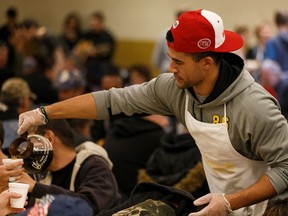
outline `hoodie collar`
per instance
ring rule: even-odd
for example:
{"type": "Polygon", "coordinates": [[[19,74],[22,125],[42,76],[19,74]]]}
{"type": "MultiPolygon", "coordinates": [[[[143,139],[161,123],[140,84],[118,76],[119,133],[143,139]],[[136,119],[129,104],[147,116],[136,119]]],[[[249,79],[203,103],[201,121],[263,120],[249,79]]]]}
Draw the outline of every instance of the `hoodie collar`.
{"type": "MultiPolygon", "coordinates": [[[[221,60],[219,71],[219,75],[214,87],[214,88],[211,93],[205,100],[203,103],[204,104],[208,103],[214,100],[220,96],[237,78],[243,69],[244,67],[244,60],[237,55],[232,53],[225,53],[224,52],[222,62],[221,60]]],[[[196,98],[197,98],[193,88],[188,88],[189,92],[196,98]]]]}

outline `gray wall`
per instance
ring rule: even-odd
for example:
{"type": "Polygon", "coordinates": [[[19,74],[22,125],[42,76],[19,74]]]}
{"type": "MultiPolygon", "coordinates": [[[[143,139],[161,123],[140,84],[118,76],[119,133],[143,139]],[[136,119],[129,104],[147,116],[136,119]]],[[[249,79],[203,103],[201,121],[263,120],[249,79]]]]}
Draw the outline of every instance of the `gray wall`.
{"type": "Polygon", "coordinates": [[[0,0],[0,23],[4,23],[5,13],[6,9],[10,6],[14,6],[18,8],[19,14],[19,21],[27,17],[32,17],[39,21],[39,23],[47,26],[50,31],[58,34],[61,30],[62,22],[65,15],[71,11],[77,11],[81,16],[84,28],[86,27],[89,14],[98,9],[103,11],[106,15],[107,21],[107,25],[119,39],[140,40],[156,40],[163,30],[168,28],[173,21],[175,9],[181,5],[185,4],[194,9],[203,8],[216,12],[223,18],[226,29],[232,29],[237,25],[246,24],[253,29],[257,23],[263,19],[267,19],[272,21],[274,11],[280,8],[288,10],[288,4],[287,0],[244,0],[240,1],[232,0],[151,0],[74,0],[0,0]]]}

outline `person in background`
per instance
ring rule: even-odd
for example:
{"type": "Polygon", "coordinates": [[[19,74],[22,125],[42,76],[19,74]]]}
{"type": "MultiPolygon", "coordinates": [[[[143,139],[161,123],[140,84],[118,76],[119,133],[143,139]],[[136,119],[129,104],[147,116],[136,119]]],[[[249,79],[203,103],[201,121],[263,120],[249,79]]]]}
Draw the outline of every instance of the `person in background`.
{"type": "MultiPolygon", "coordinates": [[[[112,88],[120,88],[124,87],[124,80],[120,73],[120,67],[118,67],[118,65],[111,63],[106,63],[101,66],[101,73],[100,86],[100,90],[108,90],[112,88]]],[[[117,115],[114,119],[104,120],[95,120],[92,125],[91,130],[92,139],[97,143],[101,145],[103,145],[106,136],[108,131],[112,128],[115,121],[119,118],[121,118],[121,116],[117,117],[117,115]]]]}
{"type": "Polygon", "coordinates": [[[99,88],[99,81],[101,78],[102,73],[101,70],[102,64],[110,63],[113,62],[113,58],[116,46],[116,41],[115,37],[111,32],[106,25],[105,18],[105,14],[100,11],[96,11],[91,14],[89,18],[89,30],[83,33],[83,37],[79,42],[73,49],[73,54],[81,58],[84,64],[87,69],[87,78],[88,86],[94,86],[99,88]]]}
{"type": "Polygon", "coordinates": [[[205,174],[209,187],[210,193],[194,201],[194,205],[204,207],[198,212],[191,212],[188,216],[199,216],[203,215],[224,216],[231,214],[238,215],[250,215],[257,216],[262,215],[266,208],[269,199],[281,195],[287,195],[288,183],[287,173],[288,167],[288,128],[287,121],[281,113],[278,101],[253,79],[250,73],[245,69],[243,59],[231,52],[240,49],[243,45],[243,40],[240,35],[232,31],[225,30],[223,21],[219,15],[209,10],[201,9],[182,13],[172,25],[166,36],[168,48],[168,55],[171,60],[169,69],[170,73],[164,73],[146,83],[126,87],[94,92],[46,106],[38,112],[34,110],[19,115],[19,125],[18,134],[32,133],[37,126],[45,124],[49,120],[65,118],[76,118],[108,119],[115,115],[130,116],[150,114],[173,115],[187,128],[190,134],[194,139],[201,153],[205,174]]]}
{"type": "MultiPolygon", "coordinates": [[[[114,164],[112,170],[117,180],[120,192],[122,196],[121,201],[122,202],[126,201],[129,197],[134,187],[136,186],[137,182],[138,171],[145,168],[148,159],[155,149],[160,146],[162,137],[166,134],[165,130],[170,126],[169,117],[158,115],[148,115],[150,116],[140,117],[123,118],[113,121],[113,126],[107,131],[103,146],[106,150],[111,160],[114,164]]],[[[129,72],[129,83],[130,85],[148,82],[151,78],[151,70],[147,65],[136,64],[130,66],[128,70],[129,72]]]]}
{"type": "Polygon", "coordinates": [[[278,99],[278,95],[277,91],[279,83],[280,83],[282,71],[280,66],[277,62],[270,59],[265,59],[260,66],[259,75],[259,83],[271,94],[276,98],[278,99]]]}
{"type": "Polygon", "coordinates": [[[13,33],[13,32],[17,26],[18,25],[17,21],[18,15],[17,9],[13,7],[11,7],[6,10],[6,23],[0,27],[0,39],[8,43],[9,43],[11,36],[13,33]]]}
{"type": "Polygon", "coordinates": [[[7,155],[9,155],[9,147],[12,142],[18,137],[17,131],[18,125],[18,116],[22,113],[32,109],[34,104],[33,102],[36,98],[36,96],[31,90],[27,82],[23,79],[15,77],[16,78],[11,78],[5,81],[2,86],[0,94],[0,119],[3,124],[5,133],[4,140],[2,147],[3,152],[7,155]]]}
{"type": "MultiPolygon", "coordinates": [[[[167,51],[168,51],[166,43],[166,31],[168,30],[164,29],[166,30],[162,33],[160,37],[156,42],[154,46],[151,59],[153,66],[157,69],[159,73],[164,73],[168,72],[169,67],[170,63],[170,59],[167,55],[167,51]]],[[[185,4],[178,7],[175,12],[175,18],[179,17],[182,13],[187,11],[190,10],[191,7],[185,4]]]]}
{"type": "Polygon", "coordinates": [[[246,68],[251,74],[255,79],[257,81],[259,81],[259,75],[260,77],[259,71],[262,61],[263,63],[264,58],[264,54],[266,43],[272,36],[272,25],[269,21],[265,20],[264,20],[258,24],[255,29],[256,43],[248,48],[245,58],[245,66],[246,68]]]}
{"type": "Polygon", "coordinates": [[[255,31],[256,40],[256,44],[250,47],[247,52],[246,59],[251,59],[256,60],[260,63],[263,61],[264,57],[264,52],[266,44],[266,42],[272,38],[273,30],[272,24],[267,20],[263,20],[256,26],[255,31]]]}
{"type": "Polygon", "coordinates": [[[81,20],[79,15],[75,12],[70,12],[72,13],[67,14],[64,19],[63,26],[62,34],[60,36],[60,40],[62,43],[64,47],[64,50],[66,54],[70,54],[75,46],[81,39],[83,33],[82,31],[81,20]]]}
{"type": "MultiPolygon", "coordinates": [[[[0,41],[1,41],[7,45],[8,51],[8,58],[7,65],[9,68],[13,68],[13,70],[16,70],[16,68],[14,68],[15,60],[15,52],[12,41],[11,42],[14,33],[17,28],[18,24],[18,12],[17,8],[13,7],[9,7],[6,11],[6,21],[0,28],[0,41]]],[[[0,67],[1,69],[1,65],[0,67]]]]}
{"type": "MultiPolygon", "coordinates": [[[[51,163],[48,168],[48,174],[39,182],[37,182],[28,175],[23,175],[19,181],[30,185],[29,190],[32,198],[40,198],[47,194],[63,194],[80,197],[87,201],[93,210],[94,214],[98,213],[102,210],[110,208],[118,201],[120,197],[116,180],[111,170],[112,164],[105,150],[101,147],[93,143],[93,144],[79,146],[76,150],[74,141],[73,132],[66,120],[52,120],[47,124],[39,127],[37,133],[47,138],[51,143],[53,147],[53,158],[51,163]]],[[[33,205],[32,201],[29,205],[33,205]]]]}
{"type": "Polygon", "coordinates": [[[283,73],[282,75],[287,78],[288,74],[288,60],[287,62],[288,56],[288,11],[282,10],[283,11],[280,10],[275,12],[274,16],[274,20],[278,31],[277,35],[272,38],[266,43],[264,55],[264,59],[270,59],[276,61],[280,66],[283,73]]]}
{"type": "Polygon", "coordinates": [[[248,25],[247,25],[243,24],[245,25],[240,25],[235,27],[235,32],[239,34],[243,39],[244,44],[243,45],[241,48],[233,52],[238,55],[243,59],[246,60],[246,56],[248,51],[250,48],[251,33],[249,28],[248,25]]]}
{"type": "Polygon", "coordinates": [[[8,79],[16,75],[15,74],[13,67],[9,65],[9,53],[10,51],[8,46],[6,42],[0,40],[0,88],[1,88],[4,82],[8,79]]]}
{"type": "Polygon", "coordinates": [[[65,69],[59,73],[58,73],[55,84],[55,88],[57,89],[59,101],[64,100],[77,96],[81,95],[85,93],[86,93],[86,81],[81,70],[74,68],[72,69],[65,69]]]}

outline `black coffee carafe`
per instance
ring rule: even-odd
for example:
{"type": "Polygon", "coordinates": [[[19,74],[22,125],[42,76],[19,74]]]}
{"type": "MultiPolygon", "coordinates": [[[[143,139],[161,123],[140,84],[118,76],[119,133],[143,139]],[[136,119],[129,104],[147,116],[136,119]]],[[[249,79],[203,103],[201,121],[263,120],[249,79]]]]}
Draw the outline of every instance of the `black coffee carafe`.
{"type": "Polygon", "coordinates": [[[26,137],[22,136],[14,140],[11,144],[9,148],[9,152],[10,152],[12,158],[22,158],[24,162],[23,167],[28,174],[37,174],[42,172],[46,170],[50,164],[53,158],[53,149],[52,145],[49,140],[45,137],[37,134],[31,134],[26,137]]]}

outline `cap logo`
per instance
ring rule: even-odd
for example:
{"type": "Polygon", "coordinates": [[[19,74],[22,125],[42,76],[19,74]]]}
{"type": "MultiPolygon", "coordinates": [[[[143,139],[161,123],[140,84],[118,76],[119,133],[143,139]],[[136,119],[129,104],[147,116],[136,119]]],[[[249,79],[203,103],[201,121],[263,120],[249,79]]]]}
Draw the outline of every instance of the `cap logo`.
{"type": "Polygon", "coordinates": [[[173,28],[176,29],[176,28],[179,24],[179,21],[177,19],[173,24],[173,28]]]}
{"type": "Polygon", "coordinates": [[[207,38],[202,38],[204,39],[199,40],[197,44],[197,46],[201,49],[207,49],[211,44],[211,40],[207,38]]]}

